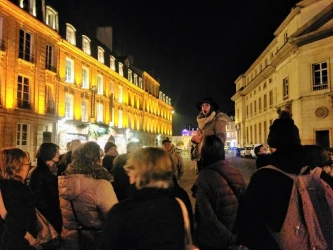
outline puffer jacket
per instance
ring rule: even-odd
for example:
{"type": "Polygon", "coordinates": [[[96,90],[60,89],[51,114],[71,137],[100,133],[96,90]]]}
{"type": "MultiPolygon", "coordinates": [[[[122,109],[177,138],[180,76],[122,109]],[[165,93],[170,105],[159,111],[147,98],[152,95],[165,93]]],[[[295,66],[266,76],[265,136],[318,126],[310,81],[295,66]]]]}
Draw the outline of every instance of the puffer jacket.
{"type": "MultiPolygon", "coordinates": [[[[110,182],[104,179],[94,179],[81,174],[71,174],[73,175],[59,176],[58,179],[59,195],[60,205],[63,221],[63,226],[61,236],[63,240],[62,245],[62,249],[70,249],[72,250],[79,249],[78,242],[77,232],[76,228],[77,224],[71,207],[70,200],[72,200],[79,221],[85,226],[97,228],[103,228],[105,219],[107,214],[114,204],[118,202],[116,195],[110,182]]],[[[85,236],[91,239],[93,239],[95,235],[96,231],[84,231],[85,236]]]]}
{"type": "Polygon", "coordinates": [[[239,203],[238,198],[245,192],[246,186],[244,179],[238,170],[228,165],[226,160],[221,160],[202,169],[198,176],[196,183],[197,187],[196,198],[196,216],[197,224],[196,233],[197,244],[201,247],[214,247],[220,249],[228,249],[231,245],[235,243],[237,237],[233,232],[237,215],[238,207],[239,203]]]}

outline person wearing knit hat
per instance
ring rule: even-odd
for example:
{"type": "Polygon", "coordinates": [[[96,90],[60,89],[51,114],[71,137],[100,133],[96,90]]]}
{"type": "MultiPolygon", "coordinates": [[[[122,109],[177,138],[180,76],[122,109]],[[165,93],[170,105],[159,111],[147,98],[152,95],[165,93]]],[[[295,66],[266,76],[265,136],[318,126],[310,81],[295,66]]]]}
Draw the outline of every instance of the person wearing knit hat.
{"type": "Polygon", "coordinates": [[[203,144],[204,138],[208,135],[216,135],[225,145],[226,139],[226,126],[230,119],[225,113],[219,112],[219,108],[217,103],[210,97],[205,97],[202,101],[198,102],[196,106],[200,112],[197,117],[198,127],[197,134],[192,137],[191,140],[196,146],[192,153],[193,158],[197,160],[198,171],[202,170],[201,169],[201,160],[200,162],[201,155],[201,151],[203,144]]]}
{"type": "Polygon", "coordinates": [[[117,146],[112,142],[109,141],[105,144],[104,149],[105,155],[103,158],[102,163],[103,167],[107,169],[110,173],[113,167],[113,161],[115,158],[115,157],[119,155],[118,151],[117,150],[117,146]]]}
{"type": "MultiPolygon", "coordinates": [[[[238,234],[238,243],[244,245],[250,249],[280,249],[276,242],[271,235],[270,230],[276,233],[279,233],[283,225],[289,204],[290,197],[293,185],[293,180],[289,177],[275,170],[264,168],[259,168],[251,177],[250,181],[240,204],[236,226],[238,234]]],[[[288,110],[279,112],[279,116],[270,127],[269,136],[268,134],[267,142],[271,149],[271,154],[266,165],[272,165],[290,174],[299,174],[301,170],[305,165],[306,156],[306,152],[304,148],[301,144],[298,127],[295,124],[291,114],[288,110]]]]}

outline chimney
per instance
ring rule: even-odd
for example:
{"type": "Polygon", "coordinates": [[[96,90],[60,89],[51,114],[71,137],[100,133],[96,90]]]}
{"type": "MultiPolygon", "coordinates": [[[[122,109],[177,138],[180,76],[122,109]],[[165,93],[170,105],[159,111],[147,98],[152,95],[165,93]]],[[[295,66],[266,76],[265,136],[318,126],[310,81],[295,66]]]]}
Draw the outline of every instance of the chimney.
{"type": "Polygon", "coordinates": [[[97,30],[97,36],[96,34],[97,39],[110,49],[111,52],[112,50],[112,45],[113,31],[111,26],[108,26],[104,27],[98,27],[97,30]]]}

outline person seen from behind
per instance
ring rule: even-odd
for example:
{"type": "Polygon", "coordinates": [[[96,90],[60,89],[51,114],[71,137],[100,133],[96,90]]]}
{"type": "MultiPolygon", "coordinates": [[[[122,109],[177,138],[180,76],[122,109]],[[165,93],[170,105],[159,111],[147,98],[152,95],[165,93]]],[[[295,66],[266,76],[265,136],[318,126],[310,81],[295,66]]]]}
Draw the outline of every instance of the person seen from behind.
{"type": "Polygon", "coordinates": [[[31,246],[24,236],[28,232],[35,237],[37,236],[36,222],[35,201],[33,194],[28,187],[24,183],[31,168],[31,162],[28,154],[19,148],[4,148],[0,150],[0,190],[1,194],[0,201],[0,250],[11,250],[15,249],[30,250],[36,249],[31,246]],[[3,202],[4,207],[1,206],[1,202],[3,202]]]}
{"type": "Polygon", "coordinates": [[[72,155],[73,159],[64,173],[64,175],[58,177],[59,195],[63,221],[63,227],[61,236],[63,240],[62,245],[62,249],[69,249],[74,250],[78,249],[83,250],[79,246],[77,230],[77,223],[73,213],[72,203],[79,221],[86,227],[90,227],[96,230],[83,230],[83,239],[85,243],[84,249],[95,249],[95,239],[98,229],[103,229],[107,214],[110,210],[118,201],[111,183],[112,179],[112,175],[101,165],[100,150],[99,145],[95,142],[89,141],[75,148],[72,155]]]}
{"type": "Polygon", "coordinates": [[[134,185],[130,185],[129,178],[124,168],[125,165],[131,153],[140,148],[140,146],[139,142],[136,142],[132,141],[128,143],[126,147],[127,153],[118,155],[114,160],[113,163],[113,167],[111,171],[112,176],[113,174],[114,180],[112,183],[113,186],[116,194],[119,201],[126,199],[131,194],[129,193],[135,192],[135,188],[134,185]]]}
{"type": "Polygon", "coordinates": [[[230,119],[225,113],[219,111],[217,103],[210,97],[205,97],[203,100],[197,103],[197,107],[200,111],[197,117],[198,127],[197,134],[191,138],[191,142],[195,144],[195,148],[192,152],[193,156],[197,161],[198,171],[202,170],[201,169],[201,151],[203,144],[204,138],[208,135],[216,135],[225,145],[226,139],[226,126],[230,119]]]}
{"type": "Polygon", "coordinates": [[[162,145],[164,150],[168,153],[172,160],[173,166],[174,166],[175,176],[178,182],[184,173],[184,166],[183,159],[181,155],[181,154],[176,151],[176,147],[173,145],[169,139],[170,138],[166,138],[166,139],[162,141],[162,145]]]}
{"type": "Polygon", "coordinates": [[[119,154],[117,150],[117,146],[113,143],[111,142],[107,142],[104,147],[104,150],[105,154],[103,158],[102,164],[111,174],[111,171],[113,167],[113,161],[119,154]]]}
{"type": "Polygon", "coordinates": [[[42,143],[39,148],[36,155],[37,161],[37,166],[32,169],[28,176],[27,183],[32,191],[35,197],[36,201],[36,207],[52,225],[56,231],[60,234],[62,226],[62,220],[59,202],[58,186],[57,177],[57,163],[59,160],[59,146],[53,143],[42,143]]]}
{"type": "Polygon", "coordinates": [[[196,181],[197,188],[196,195],[196,205],[195,216],[197,225],[195,235],[196,242],[201,250],[219,250],[228,249],[235,244],[237,237],[234,232],[234,228],[239,204],[239,200],[243,195],[246,188],[245,182],[240,172],[236,168],[229,166],[225,158],[224,143],[215,135],[207,135],[204,140],[203,146],[201,151],[202,167],[196,181]]]}
{"type": "Polygon", "coordinates": [[[57,176],[62,175],[63,173],[66,169],[69,163],[70,164],[72,160],[72,153],[75,148],[79,145],[81,144],[80,140],[76,139],[67,143],[67,152],[61,155],[60,155],[58,164],[57,165],[58,169],[57,172],[57,176]]]}
{"type": "MultiPolygon", "coordinates": [[[[271,235],[270,230],[276,233],[280,232],[286,216],[294,180],[282,173],[272,169],[263,169],[259,168],[251,177],[250,181],[240,204],[237,221],[238,243],[246,246],[250,249],[257,250],[280,250],[280,248],[271,235]]],[[[299,131],[292,118],[289,110],[279,111],[279,116],[270,127],[267,142],[271,149],[271,155],[269,163],[285,172],[292,174],[299,174],[301,170],[305,165],[306,156],[306,152],[301,144],[299,131]]]]}
{"type": "Polygon", "coordinates": [[[131,183],[135,184],[137,191],[131,197],[116,204],[109,212],[105,230],[104,244],[103,249],[121,249],[125,250],[134,249],[163,249],[174,250],[185,249],[184,242],[184,225],[182,211],[178,201],[171,195],[169,190],[172,185],[172,179],[174,173],[171,160],[169,156],[163,149],[155,147],[147,147],[138,149],[132,153],[125,167],[131,183]]]}

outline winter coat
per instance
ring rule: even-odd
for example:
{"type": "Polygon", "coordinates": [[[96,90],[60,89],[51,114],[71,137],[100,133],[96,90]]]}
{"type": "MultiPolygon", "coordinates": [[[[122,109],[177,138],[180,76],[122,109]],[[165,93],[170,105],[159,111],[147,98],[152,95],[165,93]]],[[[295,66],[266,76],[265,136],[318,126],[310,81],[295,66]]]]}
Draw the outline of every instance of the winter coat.
{"type": "Polygon", "coordinates": [[[176,147],[173,145],[172,144],[170,151],[169,149],[168,153],[170,156],[171,157],[174,169],[174,172],[178,182],[184,173],[184,165],[182,156],[176,151],[176,147]]]}
{"type": "Polygon", "coordinates": [[[227,165],[227,161],[221,160],[202,169],[197,178],[196,183],[197,187],[196,198],[196,213],[197,226],[195,236],[198,246],[212,247],[220,249],[228,249],[236,240],[236,236],[233,231],[237,215],[238,206],[239,204],[238,197],[241,197],[247,187],[242,176],[237,169],[227,165]]]}
{"type": "Polygon", "coordinates": [[[113,167],[111,171],[112,176],[113,174],[114,180],[112,183],[113,187],[118,199],[118,201],[121,201],[127,198],[128,198],[129,192],[130,183],[129,182],[129,178],[124,168],[124,166],[126,163],[129,157],[129,152],[124,154],[119,155],[114,159],[113,163],[113,167]]]}
{"type": "Polygon", "coordinates": [[[36,203],[36,207],[44,216],[51,224],[60,235],[62,225],[62,221],[60,208],[59,203],[58,184],[57,180],[57,176],[52,173],[49,167],[45,164],[42,163],[37,165],[29,174],[27,181],[28,184],[35,197],[36,203]]]}
{"type": "MultiPolygon", "coordinates": [[[[200,127],[197,131],[198,135],[202,135],[202,139],[200,143],[198,143],[192,153],[194,158],[195,159],[200,160],[201,156],[201,150],[202,146],[205,136],[210,135],[215,135],[220,138],[223,143],[227,142],[226,141],[226,126],[230,119],[227,115],[221,112],[219,112],[211,121],[205,124],[205,125],[201,130],[200,127]]],[[[200,113],[198,117],[200,117],[201,113],[200,113]]]]}
{"type": "MultiPolygon", "coordinates": [[[[59,194],[60,204],[63,220],[63,227],[61,235],[63,240],[62,245],[62,249],[69,249],[73,250],[78,249],[78,241],[76,228],[77,224],[71,207],[70,200],[72,200],[78,219],[84,226],[98,228],[103,228],[106,216],[112,206],[118,202],[112,186],[109,181],[102,179],[96,179],[80,174],[73,174],[58,177],[59,194]]],[[[84,231],[85,236],[88,238],[93,239],[96,233],[95,231],[84,231]]]]}
{"type": "Polygon", "coordinates": [[[111,173],[111,171],[113,167],[113,162],[116,157],[117,156],[105,155],[103,158],[102,162],[102,166],[105,168],[111,173]]]}
{"type": "Polygon", "coordinates": [[[169,189],[153,188],[142,188],[137,191],[133,197],[120,202],[113,207],[109,213],[105,228],[105,235],[104,250],[115,249],[127,250],[132,249],[140,250],[155,249],[175,250],[184,249],[184,227],[182,211],[179,204],[176,200],[170,193],[169,189]]]}
{"type": "Polygon", "coordinates": [[[37,236],[36,226],[36,222],[35,201],[33,195],[28,187],[24,184],[18,181],[12,180],[0,180],[0,188],[3,200],[7,214],[5,220],[0,217],[0,250],[11,250],[15,249],[32,250],[36,248],[31,247],[28,241],[23,238],[28,230],[33,236],[37,236]]]}

